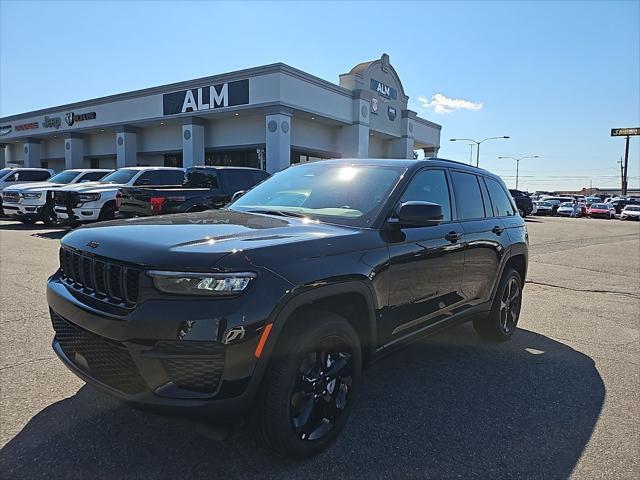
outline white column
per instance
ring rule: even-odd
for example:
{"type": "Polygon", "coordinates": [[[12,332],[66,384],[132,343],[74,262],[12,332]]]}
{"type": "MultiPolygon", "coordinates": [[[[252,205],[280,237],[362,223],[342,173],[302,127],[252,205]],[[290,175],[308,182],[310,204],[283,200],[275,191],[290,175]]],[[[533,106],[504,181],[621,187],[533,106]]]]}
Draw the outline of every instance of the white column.
{"type": "Polygon", "coordinates": [[[350,125],[345,125],[340,129],[339,140],[340,150],[344,158],[367,158],[369,155],[368,147],[369,147],[369,130],[370,99],[364,98],[353,98],[353,116],[354,122],[350,125]]]}
{"type": "Polygon", "coordinates": [[[265,132],[266,154],[266,170],[270,173],[274,173],[289,167],[290,165],[291,143],[291,123],[292,117],[290,112],[285,109],[281,109],[278,111],[274,111],[265,115],[265,132]]]}
{"type": "Polygon", "coordinates": [[[116,163],[116,167],[119,168],[134,166],[138,165],[137,158],[137,132],[124,126],[116,135],[116,150],[117,156],[116,163]]]}
{"type": "Polygon", "coordinates": [[[416,113],[410,110],[402,110],[400,119],[401,137],[393,140],[391,144],[392,150],[391,154],[393,158],[406,159],[413,159],[414,139],[414,124],[416,116],[416,113]]]}
{"type": "Polygon", "coordinates": [[[183,124],[182,129],[183,159],[183,167],[186,168],[193,166],[200,166],[205,165],[204,127],[204,123],[201,119],[193,118],[183,124]]]}
{"type": "Polygon", "coordinates": [[[77,135],[72,134],[65,139],[65,169],[79,168],[83,168],[84,151],[83,138],[77,135]]]}
{"type": "Polygon", "coordinates": [[[23,145],[24,163],[24,167],[37,168],[41,168],[41,156],[40,141],[35,139],[27,139],[23,145]]]}

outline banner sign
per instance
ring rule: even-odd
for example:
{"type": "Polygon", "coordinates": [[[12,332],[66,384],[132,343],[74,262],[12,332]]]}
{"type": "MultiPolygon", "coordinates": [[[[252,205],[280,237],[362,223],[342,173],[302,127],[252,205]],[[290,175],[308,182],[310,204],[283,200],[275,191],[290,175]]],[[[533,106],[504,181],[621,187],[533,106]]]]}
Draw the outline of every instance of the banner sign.
{"type": "Polygon", "coordinates": [[[163,96],[163,115],[170,115],[184,113],[189,113],[249,104],[249,79],[237,81],[224,83],[165,94],[163,96]]]}
{"type": "Polygon", "coordinates": [[[397,91],[393,88],[378,81],[374,79],[371,79],[370,84],[370,88],[375,91],[379,94],[385,97],[393,99],[397,99],[397,91]]]}
{"type": "Polygon", "coordinates": [[[611,136],[635,136],[640,135],[640,128],[614,128],[616,129],[611,129],[611,136]]]}

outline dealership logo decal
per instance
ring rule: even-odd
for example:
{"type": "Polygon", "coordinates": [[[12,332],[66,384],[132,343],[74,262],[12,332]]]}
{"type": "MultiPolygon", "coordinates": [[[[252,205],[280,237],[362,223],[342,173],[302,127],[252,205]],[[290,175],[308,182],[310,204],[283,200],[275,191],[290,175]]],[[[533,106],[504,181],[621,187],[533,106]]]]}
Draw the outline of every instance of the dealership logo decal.
{"type": "Polygon", "coordinates": [[[241,80],[208,86],[190,89],[163,95],[163,114],[166,115],[204,111],[233,106],[244,105],[249,104],[249,80],[241,80]]]}
{"type": "Polygon", "coordinates": [[[396,118],[397,112],[395,107],[389,106],[388,109],[388,114],[389,120],[394,121],[396,118]]]}
{"type": "Polygon", "coordinates": [[[59,129],[62,124],[62,121],[60,117],[53,117],[45,116],[42,125],[43,128],[54,128],[59,129]]]}
{"type": "Polygon", "coordinates": [[[65,115],[65,122],[70,126],[74,125],[74,123],[88,120],[92,120],[96,119],[96,112],[89,112],[78,114],[73,113],[75,112],[70,112],[65,115]]]}
{"type": "Polygon", "coordinates": [[[12,127],[11,125],[8,125],[4,126],[0,126],[0,136],[3,136],[8,134],[12,132],[12,127]]]}
{"type": "Polygon", "coordinates": [[[15,128],[14,126],[15,131],[21,131],[33,129],[37,129],[40,125],[36,122],[32,122],[30,123],[15,125],[15,128]]]}
{"type": "Polygon", "coordinates": [[[371,105],[372,113],[377,114],[378,110],[378,106],[379,102],[378,98],[373,97],[371,101],[371,105]]]}

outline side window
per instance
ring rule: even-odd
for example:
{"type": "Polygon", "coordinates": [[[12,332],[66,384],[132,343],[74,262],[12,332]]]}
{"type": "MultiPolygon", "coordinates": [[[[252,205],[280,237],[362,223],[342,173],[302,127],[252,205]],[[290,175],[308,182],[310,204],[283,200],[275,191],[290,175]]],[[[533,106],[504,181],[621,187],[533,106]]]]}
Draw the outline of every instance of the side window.
{"type": "Polygon", "coordinates": [[[493,217],[494,213],[491,202],[485,182],[482,176],[477,178],[479,182],[482,194],[483,201],[485,209],[486,217],[493,217]]]}
{"type": "Polygon", "coordinates": [[[219,188],[219,184],[216,170],[200,169],[195,168],[188,171],[184,176],[183,186],[187,187],[204,188],[215,189],[219,188]]]}
{"type": "Polygon", "coordinates": [[[184,172],[180,170],[162,170],[162,185],[182,185],[184,177],[184,172]]]}
{"type": "Polygon", "coordinates": [[[479,185],[477,176],[472,174],[457,172],[451,172],[451,176],[456,200],[456,207],[459,220],[485,218],[485,213],[481,191],[479,185]]]}
{"type": "Polygon", "coordinates": [[[161,185],[164,183],[162,182],[163,172],[160,170],[152,170],[143,173],[134,183],[135,186],[150,185],[161,185]]]}
{"type": "Polygon", "coordinates": [[[23,171],[18,173],[18,181],[42,181],[47,180],[52,175],[47,171],[23,171]]]}
{"type": "Polygon", "coordinates": [[[7,182],[14,182],[18,180],[18,173],[16,172],[9,175],[2,181],[7,182]]]}
{"type": "Polygon", "coordinates": [[[401,202],[414,201],[422,201],[434,203],[441,205],[443,216],[443,221],[451,221],[451,204],[449,190],[446,177],[444,170],[429,169],[419,172],[411,181],[405,190],[401,197],[401,202]]]}
{"type": "Polygon", "coordinates": [[[250,175],[251,181],[251,187],[252,187],[266,179],[268,176],[267,172],[261,171],[251,171],[250,175]]]}
{"type": "Polygon", "coordinates": [[[79,181],[82,182],[90,182],[99,180],[108,174],[110,172],[90,172],[83,174],[79,181]]]}
{"type": "Polygon", "coordinates": [[[250,189],[253,184],[250,179],[248,171],[240,170],[234,170],[228,169],[224,171],[224,182],[226,185],[228,192],[232,194],[238,191],[250,189]]]}
{"type": "Polygon", "coordinates": [[[511,200],[500,183],[490,178],[486,178],[486,184],[489,192],[496,216],[514,216],[516,211],[511,200]]]}

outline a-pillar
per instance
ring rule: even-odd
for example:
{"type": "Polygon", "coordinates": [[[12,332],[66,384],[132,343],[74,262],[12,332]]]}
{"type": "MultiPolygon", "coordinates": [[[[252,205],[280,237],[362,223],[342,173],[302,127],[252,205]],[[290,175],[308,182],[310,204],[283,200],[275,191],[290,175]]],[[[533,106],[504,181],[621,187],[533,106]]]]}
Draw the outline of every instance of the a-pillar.
{"type": "Polygon", "coordinates": [[[409,110],[402,110],[401,115],[400,123],[401,137],[393,140],[391,144],[392,150],[392,158],[413,159],[414,151],[414,125],[416,116],[416,112],[409,110]]]}
{"type": "Polygon", "coordinates": [[[65,147],[65,169],[83,168],[84,150],[84,145],[83,136],[76,134],[68,134],[65,140],[64,149],[65,147]]]}
{"type": "Polygon", "coordinates": [[[352,104],[352,115],[353,121],[351,125],[345,125],[341,127],[339,135],[339,144],[342,155],[346,158],[368,158],[369,137],[370,98],[362,92],[358,91],[354,93],[355,97],[352,104]]]}
{"type": "Polygon", "coordinates": [[[201,119],[195,117],[191,117],[184,120],[182,127],[183,161],[183,167],[186,168],[193,166],[201,166],[205,165],[205,154],[204,131],[205,122],[201,119]]]}
{"type": "Polygon", "coordinates": [[[128,126],[124,126],[119,128],[116,134],[116,154],[117,152],[116,164],[117,168],[137,166],[137,129],[128,126]]]}
{"type": "Polygon", "coordinates": [[[24,161],[24,166],[32,168],[41,168],[41,150],[40,141],[36,139],[30,139],[30,138],[25,141],[23,145],[24,161]]]}
{"type": "Polygon", "coordinates": [[[282,107],[277,107],[266,110],[265,115],[266,170],[270,173],[275,173],[290,166],[291,144],[291,132],[292,110],[282,107]]]}

